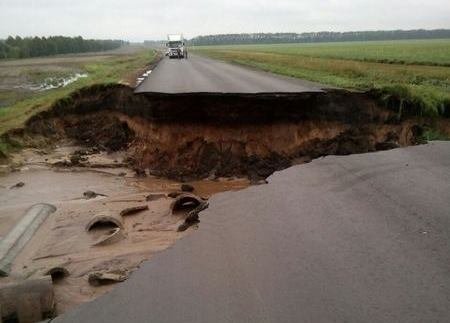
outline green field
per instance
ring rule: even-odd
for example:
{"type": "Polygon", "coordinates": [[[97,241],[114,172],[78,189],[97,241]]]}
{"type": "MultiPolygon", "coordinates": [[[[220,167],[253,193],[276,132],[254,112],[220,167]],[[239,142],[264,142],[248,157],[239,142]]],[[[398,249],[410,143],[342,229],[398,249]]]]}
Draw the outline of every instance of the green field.
{"type": "Polygon", "coordinates": [[[450,39],[444,40],[384,41],[307,44],[240,45],[220,46],[201,46],[190,49],[198,53],[215,58],[280,74],[319,82],[329,86],[360,90],[381,89],[388,95],[396,95],[420,107],[424,114],[431,115],[443,114],[445,109],[450,109],[450,39]]]}
{"type": "Polygon", "coordinates": [[[32,115],[50,107],[53,102],[66,96],[75,90],[95,84],[110,83],[134,83],[137,72],[155,59],[156,52],[142,47],[129,47],[109,52],[69,55],[39,58],[0,61],[0,109],[0,134],[13,128],[20,127],[32,115]],[[63,77],[72,75],[76,73],[83,73],[87,77],[80,78],[67,86],[44,91],[36,91],[21,88],[25,84],[37,84],[50,77],[63,77]]]}

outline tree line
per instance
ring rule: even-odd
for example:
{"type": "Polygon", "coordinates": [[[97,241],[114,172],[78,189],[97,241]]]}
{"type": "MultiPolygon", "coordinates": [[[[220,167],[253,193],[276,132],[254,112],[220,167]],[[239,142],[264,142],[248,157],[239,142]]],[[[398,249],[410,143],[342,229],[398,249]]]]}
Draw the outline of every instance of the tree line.
{"type": "Polygon", "coordinates": [[[60,54],[89,52],[111,50],[119,47],[125,44],[126,42],[119,40],[105,40],[83,39],[81,36],[75,37],[53,36],[49,37],[28,37],[22,38],[18,36],[14,37],[10,36],[5,40],[0,40],[0,59],[11,58],[25,58],[60,54]]]}
{"type": "Polygon", "coordinates": [[[403,30],[381,31],[366,31],[344,32],[321,32],[299,33],[253,33],[231,34],[225,34],[201,36],[197,36],[188,42],[192,45],[220,45],[243,44],[286,43],[304,43],[327,42],[354,41],[396,40],[419,39],[429,39],[450,38],[450,29],[425,30],[421,29],[419,30],[403,30]]]}

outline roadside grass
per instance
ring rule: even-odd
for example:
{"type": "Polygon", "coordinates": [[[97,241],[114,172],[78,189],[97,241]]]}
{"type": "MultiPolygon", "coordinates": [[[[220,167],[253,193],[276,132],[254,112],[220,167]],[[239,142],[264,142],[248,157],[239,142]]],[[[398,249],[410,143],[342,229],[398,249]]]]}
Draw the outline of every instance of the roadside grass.
{"type": "MultiPolygon", "coordinates": [[[[138,71],[150,63],[155,59],[157,52],[149,49],[143,49],[138,51],[116,55],[106,56],[100,59],[97,55],[90,60],[83,57],[83,63],[74,63],[72,67],[78,71],[89,74],[86,78],[81,78],[65,87],[39,92],[25,94],[15,91],[8,91],[1,93],[0,98],[3,102],[11,102],[13,103],[0,108],[0,160],[5,159],[12,152],[21,148],[20,143],[11,141],[2,136],[7,131],[21,127],[29,118],[35,114],[50,108],[54,102],[68,98],[72,92],[82,88],[98,84],[124,83],[128,84],[133,81],[138,71]]],[[[35,75],[30,70],[30,78],[37,78],[41,79],[53,75],[46,72],[39,72],[35,75]]],[[[62,76],[59,72],[55,76],[62,76]]]]}
{"type": "Polygon", "coordinates": [[[9,130],[15,128],[22,126],[27,119],[34,114],[48,109],[54,102],[67,96],[74,91],[84,87],[96,84],[121,83],[125,83],[134,77],[137,71],[151,62],[155,58],[156,52],[152,50],[146,49],[137,52],[118,56],[111,56],[101,60],[88,61],[76,67],[89,76],[81,78],[65,87],[41,92],[37,92],[6,107],[0,108],[0,135],[9,130]]]}
{"type": "Polygon", "coordinates": [[[387,102],[397,101],[399,113],[408,113],[407,109],[413,109],[415,114],[426,116],[448,115],[450,111],[450,40],[428,41],[370,42],[359,42],[311,44],[244,45],[222,46],[203,46],[192,48],[194,52],[222,60],[292,77],[300,78],[321,83],[325,85],[353,90],[378,90],[381,99],[387,102]]]}
{"type": "Polygon", "coordinates": [[[430,128],[426,129],[422,137],[427,141],[434,141],[439,140],[444,141],[448,141],[450,140],[450,136],[438,130],[438,129],[437,129],[430,128]]]}

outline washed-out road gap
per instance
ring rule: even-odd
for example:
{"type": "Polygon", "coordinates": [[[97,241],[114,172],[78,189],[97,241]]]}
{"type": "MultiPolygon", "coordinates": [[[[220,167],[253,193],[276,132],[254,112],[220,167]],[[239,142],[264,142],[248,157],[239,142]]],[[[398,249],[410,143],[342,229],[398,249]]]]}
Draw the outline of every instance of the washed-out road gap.
{"type": "Polygon", "coordinates": [[[190,93],[239,93],[246,94],[269,93],[285,93],[318,92],[322,90],[322,86],[312,82],[272,74],[222,62],[196,55],[190,55],[188,59],[174,59],[164,58],[156,67],[148,77],[136,88],[136,93],[142,93],[146,92],[153,93],[175,94],[190,93]]]}
{"type": "Polygon", "coordinates": [[[268,185],[255,186],[239,192],[226,192],[213,197],[207,210],[200,214],[201,224],[198,230],[144,264],[125,282],[108,294],[56,318],[53,322],[231,322],[448,322],[450,317],[449,255],[448,248],[450,233],[450,143],[436,142],[431,144],[373,153],[344,156],[330,156],[278,172],[270,177],[268,185]]]}
{"type": "MultiPolygon", "coordinates": [[[[443,142],[381,152],[338,157],[330,156],[274,173],[268,180],[269,184],[255,186],[239,192],[230,192],[217,195],[210,200],[210,208],[200,214],[201,224],[198,230],[142,265],[130,278],[108,294],[57,317],[54,322],[302,322],[448,322],[450,317],[449,257],[448,250],[450,231],[450,144],[443,142]]],[[[321,92],[321,86],[308,82],[269,74],[197,56],[191,56],[188,60],[163,59],[145,81],[136,89],[136,93],[183,94],[190,93],[239,94],[321,92]]]]}

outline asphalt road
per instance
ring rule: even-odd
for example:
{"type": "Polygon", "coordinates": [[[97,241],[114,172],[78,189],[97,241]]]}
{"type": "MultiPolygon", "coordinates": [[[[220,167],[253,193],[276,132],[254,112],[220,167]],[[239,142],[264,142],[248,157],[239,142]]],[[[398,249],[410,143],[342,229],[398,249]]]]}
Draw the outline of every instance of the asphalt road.
{"type": "Polygon", "coordinates": [[[119,285],[110,293],[57,318],[55,322],[288,322],[450,322],[450,142],[436,142],[432,144],[367,154],[323,158],[276,173],[269,178],[269,184],[251,187],[243,191],[218,194],[211,199],[209,209],[201,213],[201,222],[198,230],[142,265],[129,280],[119,285]]]}
{"type": "Polygon", "coordinates": [[[190,54],[189,59],[174,59],[164,58],[156,67],[148,77],[136,90],[136,93],[145,92],[173,94],[186,93],[244,93],[248,94],[255,93],[289,93],[319,91],[321,90],[320,85],[307,81],[272,74],[214,60],[190,54]]]}

